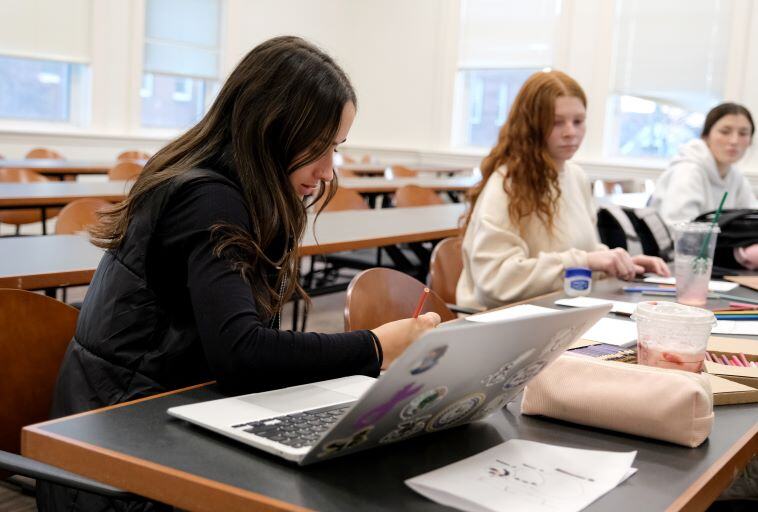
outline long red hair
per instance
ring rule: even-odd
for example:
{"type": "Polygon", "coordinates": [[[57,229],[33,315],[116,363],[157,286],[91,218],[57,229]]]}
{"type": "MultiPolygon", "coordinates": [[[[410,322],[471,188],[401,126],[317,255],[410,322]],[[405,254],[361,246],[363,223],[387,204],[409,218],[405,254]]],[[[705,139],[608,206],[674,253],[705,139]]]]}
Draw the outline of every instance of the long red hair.
{"type": "Polygon", "coordinates": [[[548,152],[547,141],[554,124],[556,98],[564,96],[577,97],[586,108],[587,103],[585,93],[576,81],[561,71],[536,72],[526,80],[515,99],[507,119],[500,131],[497,143],[481,163],[482,181],[467,194],[470,204],[463,227],[465,231],[477,200],[491,175],[504,164],[507,169],[503,187],[509,199],[508,212],[512,221],[522,232],[524,219],[535,214],[552,230],[557,202],[560,197],[558,168],[548,152]]]}

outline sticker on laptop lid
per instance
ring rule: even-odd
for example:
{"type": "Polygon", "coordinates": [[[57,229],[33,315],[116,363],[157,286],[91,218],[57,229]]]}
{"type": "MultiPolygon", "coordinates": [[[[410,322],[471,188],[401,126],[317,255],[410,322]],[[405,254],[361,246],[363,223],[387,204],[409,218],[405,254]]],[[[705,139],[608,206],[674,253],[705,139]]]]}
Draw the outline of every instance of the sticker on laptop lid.
{"type": "Polygon", "coordinates": [[[395,428],[380,439],[378,443],[383,444],[395,442],[408,438],[423,431],[432,415],[424,415],[400,422],[395,428]]]}
{"type": "Polygon", "coordinates": [[[497,411],[502,409],[506,406],[508,402],[512,400],[513,394],[511,393],[503,393],[496,396],[480,409],[472,416],[472,420],[477,420],[482,419],[497,411]]]}
{"type": "Polygon", "coordinates": [[[362,415],[355,421],[354,426],[357,430],[377,423],[388,413],[393,409],[401,402],[415,395],[423,388],[423,385],[418,385],[411,383],[406,385],[393,394],[389,400],[368,411],[362,415]]]}
{"type": "Polygon", "coordinates": [[[446,428],[460,422],[473,413],[482,405],[486,398],[485,394],[479,392],[468,395],[454,402],[443,409],[436,414],[429,423],[426,428],[427,432],[432,432],[446,428]]]}
{"type": "Polygon", "coordinates": [[[425,372],[437,365],[437,364],[447,351],[447,346],[442,346],[436,347],[423,356],[420,360],[416,361],[410,371],[411,375],[417,375],[425,372]]]}
{"type": "Polygon", "coordinates": [[[369,433],[373,430],[374,426],[372,425],[364,428],[354,433],[350,436],[333,440],[324,446],[318,456],[319,458],[334,454],[342,451],[354,448],[363,444],[368,440],[369,433]]]}
{"type": "Polygon", "coordinates": [[[540,360],[520,369],[503,385],[503,389],[506,390],[513,388],[517,388],[525,385],[530,379],[536,375],[547,365],[547,361],[543,360],[540,360]]]}
{"type": "Polygon", "coordinates": [[[423,392],[414,397],[400,412],[400,417],[405,420],[412,418],[435,404],[447,395],[449,389],[445,386],[440,386],[423,392]]]}

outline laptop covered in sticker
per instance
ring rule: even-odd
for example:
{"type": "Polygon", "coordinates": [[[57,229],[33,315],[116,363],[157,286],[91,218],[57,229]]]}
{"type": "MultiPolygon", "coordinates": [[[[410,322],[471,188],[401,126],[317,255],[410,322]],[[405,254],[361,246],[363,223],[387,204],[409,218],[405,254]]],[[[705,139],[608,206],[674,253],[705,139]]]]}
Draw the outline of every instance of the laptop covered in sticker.
{"type": "Polygon", "coordinates": [[[500,410],[521,392],[528,381],[556,358],[582,334],[610,310],[610,304],[570,310],[547,310],[490,323],[456,322],[430,330],[409,347],[378,379],[364,376],[354,376],[171,408],[167,411],[170,415],[302,465],[319,461],[461,425],[484,418],[500,410]]]}

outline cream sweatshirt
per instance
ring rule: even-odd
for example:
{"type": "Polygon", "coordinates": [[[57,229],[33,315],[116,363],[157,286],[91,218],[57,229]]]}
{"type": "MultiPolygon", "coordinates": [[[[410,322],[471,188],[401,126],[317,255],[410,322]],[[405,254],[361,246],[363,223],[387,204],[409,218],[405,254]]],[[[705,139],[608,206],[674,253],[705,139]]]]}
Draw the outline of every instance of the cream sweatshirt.
{"type": "Polygon", "coordinates": [[[679,154],[673,159],[668,168],[657,181],[655,191],[650,204],[657,209],[666,223],[670,226],[679,222],[692,220],[703,213],[715,210],[719,204],[724,192],[729,191],[724,208],[758,208],[754,194],[748,181],[740,171],[732,166],[723,178],[719,174],[714,157],[703,139],[695,139],[679,147],[679,154]]]}
{"type": "Polygon", "coordinates": [[[508,212],[509,199],[503,189],[505,168],[501,167],[492,174],[477,201],[463,239],[463,269],[457,285],[456,300],[459,306],[492,308],[557,290],[562,287],[564,270],[568,267],[587,266],[587,252],[606,249],[599,241],[596,225],[596,212],[589,183],[583,171],[578,165],[567,161],[559,177],[561,196],[558,201],[552,233],[535,214],[526,220],[524,236],[520,235],[517,226],[511,222],[508,212]]]}

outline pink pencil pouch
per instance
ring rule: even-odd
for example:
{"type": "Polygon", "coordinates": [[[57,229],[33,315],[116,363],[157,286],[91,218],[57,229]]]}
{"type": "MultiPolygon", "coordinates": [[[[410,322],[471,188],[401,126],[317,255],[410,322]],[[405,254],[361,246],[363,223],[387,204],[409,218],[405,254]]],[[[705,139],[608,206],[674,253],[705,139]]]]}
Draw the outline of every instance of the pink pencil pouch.
{"type": "Polygon", "coordinates": [[[530,381],[524,392],[521,410],[523,414],[545,416],[575,423],[657,439],[691,447],[699,446],[710,434],[714,420],[713,399],[710,383],[705,375],[677,370],[663,369],[647,366],[601,360],[585,356],[564,354],[530,381]]]}

